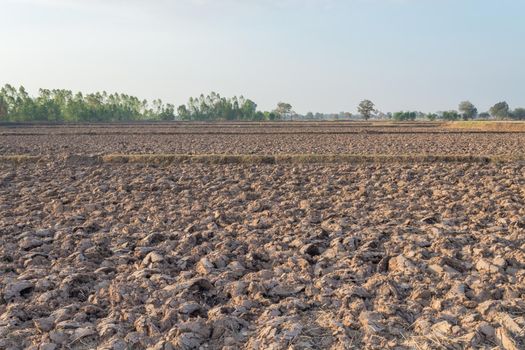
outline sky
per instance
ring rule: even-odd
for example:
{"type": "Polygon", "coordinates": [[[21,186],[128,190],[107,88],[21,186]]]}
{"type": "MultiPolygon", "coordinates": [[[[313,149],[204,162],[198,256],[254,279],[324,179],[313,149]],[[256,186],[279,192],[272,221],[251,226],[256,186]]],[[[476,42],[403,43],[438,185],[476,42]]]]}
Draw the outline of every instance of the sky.
{"type": "Polygon", "coordinates": [[[255,101],[261,110],[272,110],[279,101],[291,103],[297,113],[355,111],[359,102],[365,98],[372,100],[380,111],[414,110],[428,112],[456,109],[460,101],[470,100],[483,112],[498,101],[507,101],[511,107],[525,106],[525,0],[163,0],[0,0],[0,84],[24,85],[33,95],[40,88],[62,88],[85,92],[101,91],[126,93],[149,99],[159,98],[177,105],[186,103],[189,97],[215,91],[224,96],[242,95],[255,101]]]}

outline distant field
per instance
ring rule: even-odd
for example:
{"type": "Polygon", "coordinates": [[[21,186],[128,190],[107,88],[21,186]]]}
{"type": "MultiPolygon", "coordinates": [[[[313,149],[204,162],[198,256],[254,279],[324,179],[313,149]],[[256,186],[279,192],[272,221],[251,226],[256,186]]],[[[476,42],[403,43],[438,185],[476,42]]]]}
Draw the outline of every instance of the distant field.
{"type": "Polygon", "coordinates": [[[525,132],[525,121],[476,121],[432,122],[428,121],[414,122],[372,121],[311,121],[248,122],[232,121],[234,122],[157,122],[89,123],[0,123],[0,135],[14,133],[31,134],[52,133],[56,134],[71,133],[142,133],[146,132],[161,133],[223,133],[227,132],[248,133],[252,132],[259,133],[268,132],[272,133],[283,132],[291,133],[322,132],[360,132],[365,131],[374,132],[452,132],[456,129],[458,131],[514,131],[525,132]]]}
{"type": "MultiPolygon", "coordinates": [[[[503,132],[504,123],[497,123],[498,127],[494,130],[485,130],[481,126],[493,124],[483,122],[433,123],[429,122],[409,123],[377,122],[323,122],[237,123],[184,123],[104,125],[100,124],[78,125],[42,125],[6,126],[0,127],[0,155],[34,155],[54,157],[61,157],[71,154],[242,154],[268,155],[291,154],[342,154],[371,155],[433,155],[520,156],[525,153],[525,133],[517,130],[503,132]]],[[[513,129],[523,123],[509,123],[513,129]]]]}

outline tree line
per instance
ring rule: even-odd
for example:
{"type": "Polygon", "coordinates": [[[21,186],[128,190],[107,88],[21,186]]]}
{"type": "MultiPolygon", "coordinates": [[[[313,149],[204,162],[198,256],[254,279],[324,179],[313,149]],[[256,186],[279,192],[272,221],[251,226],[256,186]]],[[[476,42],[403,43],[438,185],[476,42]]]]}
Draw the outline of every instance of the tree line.
{"type": "Polygon", "coordinates": [[[31,97],[23,86],[16,88],[8,84],[0,89],[0,120],[17,122],[32,121],[65,122],[82,122],[86,121],[93,122],[105,121],[110,122],[148,120],[174,120],[175,112],[174,106],[170,104],[165,104],[160,100],[154,100],[151,104],[146,100],[141,100],[136,97],[125,94],[100,92],[85,94],[80,92],[74,93],[70,90],[58,89],[41,89],[36,97],[31,97]]]}
{"type": "Polygon", "coordinates": [[[291,104],[279,102],[275,110],[268,112],[257,111],[257,103],[243,97],[225,98],[214,92],[206,96],[191,97],[186,105],[182,105],[177,108],[172,104],[164,103],[159,99],[149,102],[127,94],[100,92],[85,94],[62,89],[40,89],[38,95],[34,97],[29,94],[23,86],[16,88],[6,83],[0,90],[0,121],[19,122],[105,122],[157,120],[177,120],[200,121],[223,120],[255,120],[260,121],[285,119],[294,114],[291,104]]]}
{"type": "Polygon", "coordinates": [[[248,121],[270,121],[284,119],[294,114],[291,104],[283,102],[279,102],[276,109],[272,111],[258,111],[256,103],[249,99],[247,99],[242,96],[229,98],[222,97],[217,93],[213,92],[206,96],[202,94],[195,98],[191,97],[186,105],[182,105],[177,108],[177,112],[179,120],[196,121],[229,120],[248,121]]]}
{"type": "Polygon", "coordinates": [[[417,119],[438,120],[438,119],[448,121],[481,119],[512,120],[525,120],[525,108],[516,108],[512,111],[506,101],[499,102],[490,108],[488,112],[478,113],[478,109],[469,101],[464,101],[460,103],[457,110],[443,111],[436,113],[426,113],[411,111],[402,111],[393,113],[382,113],[376,109],[374,103],[369,100],[364,100],[359,104],[358,109],[361,116],[366,120],[375,117],[381,119],[391,119],[397,121],[413,121],[417,119]]]}
{"type": "Polygon", "coordinates": [[[30,96],[23,86],[16,88],[6,83],[0,90],[0,121],[17,122],[108,122],[154,120],[210,121],[217,120],[246,121],[303,120],[328,119],[389,119],[397,121],[411,121],[419,119],[452,121],[457,120],[487,119],[510,120],[525,120],[525,108],[517,108],[512,111],[506,102],[500,102],[491,107],[488,112],[478,113],[478,109],[469,101],[460,102],[457,110],[445,111],[434,113],[426,113],[411,111],[402,111],[394,113],[383,113],[377,110],[373,102],[369,100],[362,101],[358,107],[358,116],[348,112],[341,112],[337,114],[308,113],[304,115],[296,114],[289,103],[279,102],[273,111],[259,111],[255,102],[242,96],[229,98],[223,97],[214,92],[189,99],[188,103],[177,108],[172,104],[163,102],[159,99],[149,102],[127,94],[100,92],[85,94],[62,89],[40,89],[37,96],[30,96]]]}

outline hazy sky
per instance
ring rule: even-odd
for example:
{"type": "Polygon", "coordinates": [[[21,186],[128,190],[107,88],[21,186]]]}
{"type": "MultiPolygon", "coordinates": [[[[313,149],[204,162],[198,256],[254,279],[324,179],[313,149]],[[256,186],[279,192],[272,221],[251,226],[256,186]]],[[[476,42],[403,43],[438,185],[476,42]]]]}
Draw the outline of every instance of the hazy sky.
{"type": "Polygon", "coordinates": [[[216,91],[225,96],[240,95],[253,99],[261,109],[271,109],[280,100],[291,103],[297,112],[317,111],[326,112],[355,111],[360,99],[369,98],[383,111],[411,110],[434,111],[456,108],[460,100],[469,99],[482,110],[501,100],[506,100],[513,107],[525,105],[525,0],[163,0],[0,0],[0,83],[23,84],[34,94],[39,87],[64,88],[89,92],[100,90],[124,92],[150,99],[158,97],[176,104],[185,103],[189,96],[216,91]]]}

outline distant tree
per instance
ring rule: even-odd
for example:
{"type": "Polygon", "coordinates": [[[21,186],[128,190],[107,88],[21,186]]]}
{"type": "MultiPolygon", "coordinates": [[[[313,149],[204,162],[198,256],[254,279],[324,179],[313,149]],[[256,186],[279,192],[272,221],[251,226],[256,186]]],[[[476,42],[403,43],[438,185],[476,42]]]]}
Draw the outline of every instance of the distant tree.
{"type": "MultiPolygon", "coordinates": [[[[257,112],[257,104],[251,100],[247,99],[242,96],[229,98],[222,97],[218,94],[213,92],[206,96],[202,94],[198,97],[190,97],[187,105],[182,105],[177,108],[177,114],[179,119],[184,120],[200,120],[204,121],[211,120],[265,120],[268,116],[262,112],[257,112]]],[[[172,111],[168,109],[167,113],[172,111]]]]}
{"type": "Polygon", "coordinates": [[[504,101],[496,104],[492,107],[490,108],[489,113],[495,118],[500,120],[509,118],[510,116],[510,110],[509,106],[506,101],[505,103],[504,101]]]}
{"type": "Polygon", "coordinates": [[[392,113],[392,115],[391,119],[395,121],[398,121],[403,120],[404,116],[404,112],[398,111],[400,112],[396,112],[392,113]]]}
{"type": "Polygon", "coordinates": [[[453,111],[446,111],[442,112],[442,119],[448,121],[454,121],[459,120],[461,119],[461,115],[456,111],[452,110],[453,111]]]}
{"type": "Polygon", "coordinates": [[[33,111],[33,119],[37,120],[46,121],[57,121],[61,119],[61,107],[59,102],[55,97],[51,91],[47,89],[39,89],[39,96],[34,100],[33,111]]]}
{"type": "Polygon", "coordinates": [[[388,119],[388,115],[385,113],[381,111],[377,110],[376,112],[375,110],[375,115],[377,119],[388,119]]]}
{"type": "Polygon", "coordinates": [[[396,121],[413,121],[415,120],[417,116],[417,112],[408,112],[402,111],[404,112],[397,112],[393,114],[393,119],[396,121]]]}
{"type": "Polygon", "coordinates": [[[371,117],[375,110],[375,106],[373,102],[369,100],[365,100],[361,101],[358,107],[358,112],[362,115],[365,120],[367,120],[371,117]]]}
{"type": "Polygon", "coordinates": [[[248,120],[252,120],[256,119],[256,114],[257,104],[251,100],[249,99],[245,99],[247,100],[243,100],[243,102],[240,108],[241,108],[241,113],[242,119],[248,120]]]}
{"type": "Polygon", "coordinates": [[[264,114],[265,120],[274,121],[278,119],[279,117],[279,115],[274,112],[269,112],[265,111],[264,114]]]}
{"type": "Polygon", "coordinates": [[[0,107],[3,120],[12,121],[64,121],[68,122],[77,121],[129,121],[145,119],[157,120],[162,119],[169,120],[174,118],[174,105],[164,104],[159,100],[153,101],[153,108],[149,108],[146,100],[141,101],[136,97],[118,93],[110,94],[104,91],[84,95],[80,93],[74,93],[68,90],[56,89],[40,89],[39,94],[35,97],[30,96],[22,85],[17,89],[8,84],[0,89],[0,97],[4,106],[0,107]]]}
{"type": "Polygon", "coordinates": [[[525,108],[516,108],[512,113],[512,118],[518,120],[525,120],[525,108]]]}
{"type": "Polygon", "coordinates": [[[344,118],[347,119],[351,119],[353,115],[352,114],[351,112],[345,112],[344,114],[344,118]]]}
{"type": "Polygon", "coordinates": [[[312,112],[308,112],[305,116],[305,119],[312,120],[314,119],[314,114],[312,112]]]}
{"type": "Polygon", "coordinates": [[[464,101],[459,104],[459,112],[461,113],[463,120],[466,120],[473,119],[477,116],[478,112],[477,108],[469,101],[464,101]]]}
{"type": "Polygon", "coordinates": [[[162,107],[160,112],[158,114],[158,119],[166,121],[175,120],[175,106],[172,104],[166,104],[166,105],[162,107]]]}
{"type": "Polygon", "coordinates": [[[274,112],[281,118],[279,119],[285,119],[291,117],[294,113],[292,109],[293,108],[291,104],[283,102],[279,102],[274,112]]]}
{"type": "Polygon", "coordinates": [[[8,115],[8,107],[7,103],[3,97],[4,96],[0,95],[0,121],[6,120],[8,115]]]}
{"type": "Polygon", "coordinates": [[[15,122],[17,115],[17,110],[19,105],[21,101],[18,97],[18,91],[12,86],[7,84],[0,89],[0,96],[2,96],[2,100],[6,107],[4,107],[7,112],[7,119],[15,122]]]}
{"type": "Polygon", "coordinates": [[[438,115],[434,113],[429,113],[425,115],[425,118],[429,120],[430,121],[435,121],[437,119],[438,115]]]}
{"type": "Polygon", "coordinates": [[[396,121],[399,121],[404,120],[404,116],[405,112],[397,112],[393,113],[392,119],[396,121]]]}
{"type": "Polygon", "coordinates": [[[478,118],[478,119],[485,120],[490,119],[491,117],[491,115],[487,112],[481,112],[483,113],[479,113],[478,118]]]}
{"type": "Polygon", "coordinates": [[[185,105],[179,105],[181,106],[177,107],[177,116],[178,116],[180,120],[189,120],[190,118],[190,113],[186,107],[185,105]]]}
{"type": "Polygon", "coordinates": [[[265,120],[265,116],[263,112],[261,111],[257,111],[254,116],[254,119],[253,120],[259,121],[263,121],[265,120]]]}

